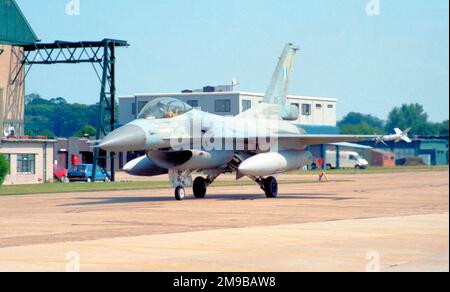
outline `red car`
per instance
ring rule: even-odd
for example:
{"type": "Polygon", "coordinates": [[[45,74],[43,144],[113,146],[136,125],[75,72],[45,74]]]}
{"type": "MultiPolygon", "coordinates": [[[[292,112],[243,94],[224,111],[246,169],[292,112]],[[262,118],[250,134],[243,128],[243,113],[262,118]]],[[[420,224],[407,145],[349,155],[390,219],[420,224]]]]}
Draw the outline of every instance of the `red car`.
{"type": "Polygon", "coordinates": [[[60,182],[67,182],[68,180],[68,173],[66,169],[62,166],[58,164],[54,164],[53,172],[54,174],[55,179],[60,182]]]}

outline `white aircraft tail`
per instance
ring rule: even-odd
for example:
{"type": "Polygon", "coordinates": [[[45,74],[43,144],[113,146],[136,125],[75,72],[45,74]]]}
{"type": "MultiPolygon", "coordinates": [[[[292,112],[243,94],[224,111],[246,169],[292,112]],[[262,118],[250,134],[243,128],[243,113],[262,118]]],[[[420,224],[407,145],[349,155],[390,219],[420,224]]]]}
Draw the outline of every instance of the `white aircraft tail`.
{"type": "Polygon", "coordinates": [[[278,64],[273,75],[269,86],[266,92],[263,102],[265,103],[272,104],[285,105],[288,92],[288,88],[291,77],[291,73],[294,59],[295,55],[299,48],[290,43],[291,44],[287,44],[281,56],[278,64]]]}
{"type": "Polygon", "coordinates": [[[263,102],[238,115],[238,117],[245,118],[256,118],[279,119],[286,115],[286,109],[288,88],[291,77],[291,73],[294,59],[296,52],[300,49],[291,44],[287,44],[283,51],[263,100],[263,102]]]}

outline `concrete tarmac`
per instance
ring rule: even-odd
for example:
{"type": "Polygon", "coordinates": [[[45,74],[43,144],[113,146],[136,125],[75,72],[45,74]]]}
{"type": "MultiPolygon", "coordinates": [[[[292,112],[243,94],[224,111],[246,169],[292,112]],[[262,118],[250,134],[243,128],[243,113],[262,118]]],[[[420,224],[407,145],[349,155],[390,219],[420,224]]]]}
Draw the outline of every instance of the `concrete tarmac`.
{"type": "MultiPolygon", "coordinates": [[[[280,196],[276,199],[266,199],[257,186],[227,187],[210,188],[207,199],[198,200],[190,198],[182,202],[174,201],[172,189],[14,196],[0,197],[0,271],[63,271],[67,270],[96,271],[449,271],[449,172],[444,172],[338,175],[332,176],[330,183],[308,183],[280,185],[280,196]]],[[[300,181],[313,178],[308,176],[284,176],[280,179],[300,181]]]]}

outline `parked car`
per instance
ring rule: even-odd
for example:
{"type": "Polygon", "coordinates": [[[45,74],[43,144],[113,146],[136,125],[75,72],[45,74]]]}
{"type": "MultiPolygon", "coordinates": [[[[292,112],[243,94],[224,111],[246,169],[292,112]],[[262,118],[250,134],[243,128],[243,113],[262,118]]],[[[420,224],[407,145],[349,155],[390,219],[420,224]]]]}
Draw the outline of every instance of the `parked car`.
{"type": "MultiPolygon", "coordinates": [[[[79,165],[74,165],[69,169],[68,176],[70,182],[77,182],[81,181],[84,182],[92,182],[93,176],[93,164],[77,164],[79,165]]],[[[98,166],[96,169],[95,179],[96,181],[100,181],[109,182],[110,180],[109,178],[110,174],[106,172],[105,171],[104,169],[98,166]]]]}
{"type": "Polygon", "coordinates": [[[59,164],[54,164],[53,169],[54,179],[60,182],[68,182],[68,172],[64,167],[59,164]]]}

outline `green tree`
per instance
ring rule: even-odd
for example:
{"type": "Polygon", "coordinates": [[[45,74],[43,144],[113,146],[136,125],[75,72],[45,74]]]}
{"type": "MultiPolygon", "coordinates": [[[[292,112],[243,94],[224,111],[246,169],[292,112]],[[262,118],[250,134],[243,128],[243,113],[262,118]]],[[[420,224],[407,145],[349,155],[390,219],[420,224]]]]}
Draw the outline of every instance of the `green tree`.
{"type": "Polygon", "coordinates": [[[445,120],[447,121],[442,122],[439,127],[439,136],[447,136],[448,138],[449,134],[449,120],[445,120]]]}
{"type": "Polygon", "coordinates": [[[423,106],[417,103],[413,104],[405,104],[400,107],[395,107],[389,114],[385,129],[387,132],[391,132],[395,128],[401,128],[402,130],[408,128],[412,128],[410,135],[433,135],[437,134],[436,131],[430,123],[428,123],[428,116],[425,112],[423,106]]]}
{"type": "MultiPolygon", "coordinates": [[[[25,115],[26,125],[25,130],[28,135],[35,136],[40,135],[45,136],[50,132],[54,133],[50,136],[63,137],[68,137],[81,134],[78,132],[87,125],[92,125],[96,126],[98,122],[98,104],[89,105],[74,103],[68,103],[63,97],[54,98],[49,100],[41,98],[38,94],[33,94],[26,97],[27,103],[25,109],[25,115]]],[[[104,109],[103,124],[109,124],[110,114],[104,109]]],[[[118,116],[118,106],[117,102],[115,106],[116,112],[116,116],[118,116]]],[[[91,130],[88,134],[92,134],[91,130]]]]}
{"type": "Polygon", "coordinates": [[[383,134],[384,122],[380,119],[374,116],[370,115],[353,112],[349,112],[341,121],[338,122],[338,126],[342,134],[359,134],[363,135],[365,134],[369,135],[376,134],[383,134]]]}
{"type": "Polygon", "coordinates": [[[76,132],[74,136],[79,137],[92,137],[96,135],[96,130],[93,126],[89,125],[85,125],[83,128],[76,132]]]}
{"type": "Polygon", "coordinates": [[[9,164],[6,158],[3,154],[0,154],[0,186],[3,185],[5,179],[7,174],[9,173],[9,164]]]}
{"type": "Polygon", "coordinates": [[[374,116],[370,115],[353,112],[350,112],[338,123],[339,127],[343,127],[347,126],[352,125],[366,124],[374,128],[383,129],[384,125],[384,122],[380,119],[374,116]]]}
{"type": "Polygon", "coordinates": [[[341,128],[340,129],[340,133],[344,135],[349,135],[353,134],[358,135],[380,135],[384,134],[384,131],[379,128],[374,127],[370,125],[364,123],[362,124],[352,125],[348,125],[341,128]]]}

